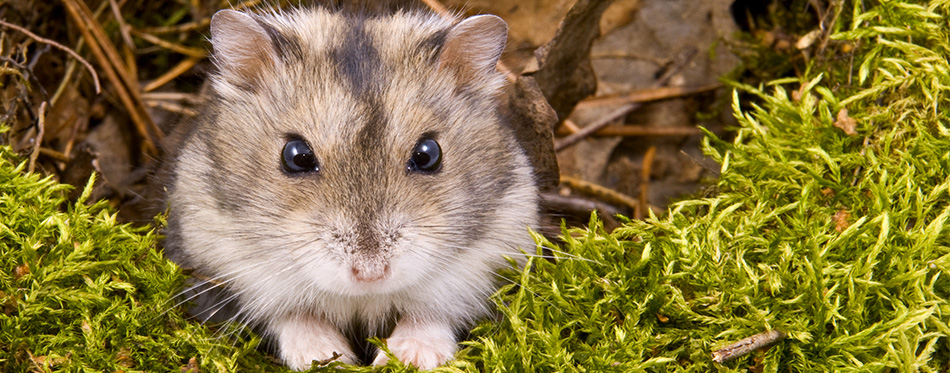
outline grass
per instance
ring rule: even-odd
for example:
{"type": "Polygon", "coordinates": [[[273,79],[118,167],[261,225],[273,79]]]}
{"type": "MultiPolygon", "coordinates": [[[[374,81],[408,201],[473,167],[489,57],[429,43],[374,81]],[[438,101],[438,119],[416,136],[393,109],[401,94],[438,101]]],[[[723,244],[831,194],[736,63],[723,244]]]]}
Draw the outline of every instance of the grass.
{"type": "MultiPolygon", "coordinates": [[[[505,274],[512,282],[493,297],[503,318],[478,325],[454,361],[438,370],[445,372],[600,371],[634,372],[791,371],[950,372],[950,139],[950,1],[843,3],[829,46],[853,46],[853,55],[814,59],[801,69],[805,75],[756,86],[736,84],[734,108],[739,124],[732,142],[708,134],[703,149],[722,165],[714,196],[680,201],[664,215],[626,223],[608,234],[595,217],[584,229],[564,229],[563,241],[556,245],[538,236],[539,244],[560,247],[557,261],[531,260],[527,269],[505,274]],[[711,352],[732,342],[768,330],[780,330],[789,336],[772,347],[721,364],[712,362],[711,352]],[[854,133],[840,129],[853,119],[854,133]]],[[[46,370],[175,371],[194,356],[202,371],[282,370],[255,348],[256,338],[217,338],[214,331],[185,319],[168,301],[184,280],[179,270],[154,251],[154,233],[117,224],[103,204],[66,203],[64,187],[34,175],[23,175],[24,164],[3,147],[0,154],[0,281],[3,301],[0,319],[0,367],[5,371],[46,370]]],[[[393,363],[376,371],[412,370],[393,363]]],[[[375,370],[368,367],[344,367],[356,371],[375,370]]]]}

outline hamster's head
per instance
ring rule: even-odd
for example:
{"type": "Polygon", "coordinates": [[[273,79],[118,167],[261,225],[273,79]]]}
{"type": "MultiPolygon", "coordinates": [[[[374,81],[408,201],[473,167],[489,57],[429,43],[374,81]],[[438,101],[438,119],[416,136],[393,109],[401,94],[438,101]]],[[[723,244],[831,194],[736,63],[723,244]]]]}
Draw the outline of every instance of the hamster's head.
{"type": "Polygon", "coordinates": [[[271,287],[348,295],[391,293],[415,287],[449,273],[476,278],[505,263],[503,255],[515,256],[531,242],[527,229],[537,224],[537,193],[528,161],[500,119],[497,106],[504,76],[494,68],[506,41],[507,25],[497,16],[478,16],[454,23],[433,16],[404,13],[372,18],[318,10],[262,15],[223,11],[214,16],[211,26],[217,74],[213,76],[214,101],[182,149],[169,202],[188,256],[200,267],[215,269],[220,277],[239,272],[255,281],[271,282],[271,287]]]}

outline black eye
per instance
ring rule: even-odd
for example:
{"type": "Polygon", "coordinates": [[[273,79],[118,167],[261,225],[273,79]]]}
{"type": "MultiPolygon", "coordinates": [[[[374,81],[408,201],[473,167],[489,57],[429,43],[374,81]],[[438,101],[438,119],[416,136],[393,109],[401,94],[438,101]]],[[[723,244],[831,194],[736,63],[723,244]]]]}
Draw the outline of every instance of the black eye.
{"type": "Polygon", "coordinates": [[[283,170],[289,173],[314,172],[319,170],[319,164],[312,150],[306,141],[299,139],[291,139],[286,142],[282,151],[282,157],[281,161],[283,170]]]}
{"type": "Polygon", "coordinates": [[[440,146],[435,140],[428,138],[423,138],[417,143],[407,164],[407,171],[418,171],[430,173],[438,171],[441,165],[442,153],[440,146]]]}

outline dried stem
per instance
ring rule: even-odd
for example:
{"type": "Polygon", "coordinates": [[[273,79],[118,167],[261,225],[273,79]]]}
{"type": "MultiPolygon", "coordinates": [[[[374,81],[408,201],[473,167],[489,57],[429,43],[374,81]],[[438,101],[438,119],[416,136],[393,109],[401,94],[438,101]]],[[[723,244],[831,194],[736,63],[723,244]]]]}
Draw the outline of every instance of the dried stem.
{"type": "Polygon", "coordinates": [[[639,200],[634,216],[637,220],[642,220],[646,215],[645,210],[649,207],[647,199],[648,199],[649,187],[653,161],[655,157],[656,150],[656,146],[650,146],[644,156],[641,172],[641,180],[639,200]]]}
{"type": "MultiPolygon", "coordinates": [[[[697,127],[658,127],[642,125],[608,125],[590,136],[607,137],[626,137],[649,136],[688,136],[702,133],[697,127]]],[[[578,131],[576,127],[572,129],[565,125],[558,129],[558,135],[565,136],[578,131]]]]}
{"type": "Polygon", "coordinates": [[[651,89],[634,91],[619,95],[598,97],[593,98],[581,101],[576,107],[576,109],[585,109],[593,107],[597,107],[639,102],[648,102],[686,96],[709,91],[715,90],[723,86],[719,83],[698,87],[660,87],[651,89]]]}
{"type": "MultiPolygon", "coordinates": [[[[611,112],[605,116],[590,124],[584,127],[579,131],[556,142],[555,147],[555,152],[560,151],[575,144],[632,111],[641,107],[644,103],[636,102],[634,103],[626,104],[611,112]]],[[[691,49],[686,51],[677,60],[661,77],[656,80],[652,86],[654,88],[658,88],[666,85],[671,77],[677,73],[691,61],[693,57],[697,54],[696,50],[691,49]]]]}
{"type": "Polygon", "coordinates": [[[132,30],[132,34],[160,47],[195,58],[202,58],[206,56],[206,51],[199,49],[185,46],[167,41],[150,34],[135,30],[132,30]]]}
{"type": "Polygon", "coordinates": [[[139,87],[131,76],[105,32],[84,2],[77,0],[61,0],[65,6],[67,11],[87,41],[91,50],[110,81],[115,87],[120,100],[125,107],[143,140],[143,148],[146,154],[157,154],[158,150],[156,145],[163,137],[161,130],[157,127],[148,114],[139,94],[139,87]]]}
{"type": "Polygon", "coordinates": [[[52,40],[41,37],[20,26],[16,25],[0,20],[0,24],[4,27],[13,29],[25,34],[31,38],[39,42],[53,46],[65,52],[84,65],[90,73],[92,75],[95,88],[97,95],[101,90],[101,89],[97,73],[90,63],[77,54],[76,52],[52,40]]]}
{"type": "Polygon", "coordinates": [[[712,353],[712,359],[714,362],[721,363],[747,354],[757,349],[768,346],[785,338],[786,334],[777,330],[774,330],[757,334],[734,343],[717,350],[712,353]]]}
{"type": "Polygon", "coordinates": [[[45,113],[47,105],[47,102],[43,101],[40,106],[38,113],[38,133],[34,140],[33,149],[29,158],[28,172],[33,173],[35,169],[35,164],[40,152],[40,150],[45,132],[45,113]]]}
{"type": "Polygon", "coordinates": [[[595,197],[606,202],[629,207],[633,209],[637,209],[638,201],[631,197],[624,194],[600,185],[595,184],[584,180],[562,175],[560,178],[560,182],[573,189],[595,197]]]}
{"type": "Polygon", "coordinates": [[[179,63],[171,69],[154,80],[145,85],[143,89],[144,92],[150,92],[160,87],[191,69],[193,67],[202,59],[193,57],[192,58],[188,58],[179,63]]]}

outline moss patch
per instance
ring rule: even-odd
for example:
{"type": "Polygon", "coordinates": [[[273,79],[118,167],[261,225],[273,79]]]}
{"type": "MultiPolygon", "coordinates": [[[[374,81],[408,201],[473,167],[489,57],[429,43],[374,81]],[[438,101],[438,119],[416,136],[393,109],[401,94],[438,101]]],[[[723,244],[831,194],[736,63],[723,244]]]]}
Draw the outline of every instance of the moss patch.
{"type": "MultiPolygon", "coordinates": [[[[739,125],[733,142],[708,135],[704,150],[722,164],[715,197],[691,199],[675,204],[665,216],[626,222],[623,227],[607,234],[595,218],[586,229],[565,229],[561,246],[539,239],[559,260],[532,259],[527,270],[508,273],[509,284],[495,296],[503,320],[479,324],[455,360],[439,371],[683,371],[950,371],[950,230],[947,225],[950,214],[950,62],[950,2],[943,0],[920,5],[895,1],[842,3],[829,45],[849,46],[852,54],[811,59],[802,78],[786,79],[759,86],[735,86],[756,99],[733,102],[739,125]],[[720,364],[712,362],[711,351],[735,341],[767,330],[782,330],[788,338],[767,349],[720,364]]],[[[258,340],[222,336],[210,328],[185,320],[170,300],[184,281],[180,271],[154,250],[154,233],[117,224],[106,205],[66,204],[63,185],[23,173],[23,166],[5,147],[0,149],[0,367],[4,371],[46,370],[169,371],[185,367],[193,356],[203,371],[272,371],[284,369],[254,348],[258,340]]],[[[411,371],[394,361],[387,368],[345,367],[349,371],[411,371]]]]}
{"type": "Polygon", "coordinates": [[[739,90],[754,94],[757,100],[744,110],[736,94],[734,108],[740,124],[734,142],[725,142],[708,133],[705,151],[723,165],[716,197],[683,201],[671,207],[668,216],[632,222],[607,235],[595,219],[587,229],[567,229],[557,264],[534,259],[532,271],[519,273],[497,299],[506,316],[504,323],[482,325],[466,351],[478,369],[497,371],[773,371],[941,371],[950,370],[950,226],[950,137],[947,93],[950,88],[948,1],[934,1],[930,5],[853,3],[851,25],[839,26],[832,39],[861,47],[852,60],[845,58],[821,66],[835,76],[853,76],[853,83],[826,80],[815,63],[806,78],[778,80],[763,87],[737,86],[739,90]],[[777,328],[789,336],[771,348],[722,364],[712,363],[711,352],[734,341],[777,328]]]}
{"type": "Polygon", "coordinates": [[[85,204],[92,180],[78,203],[68,205],[65,196],[69,188],[33,174],[24,175],[25,162],[15,163],[8,147],[0,147],[0,269],[0,367],[2,371],[96,370],[101,371],[176,371],[194,357],[201,366],[216,371],[254,370],[252,359],[264,361],[263,355],[254,350],[255,340],[217,338],[210,329],[186,320],[170,300],[185,279],[179,269],[155,250],[155,235],[149,231],[116,224],[115,217],[103,203],[90,206],[85,204]]]}

